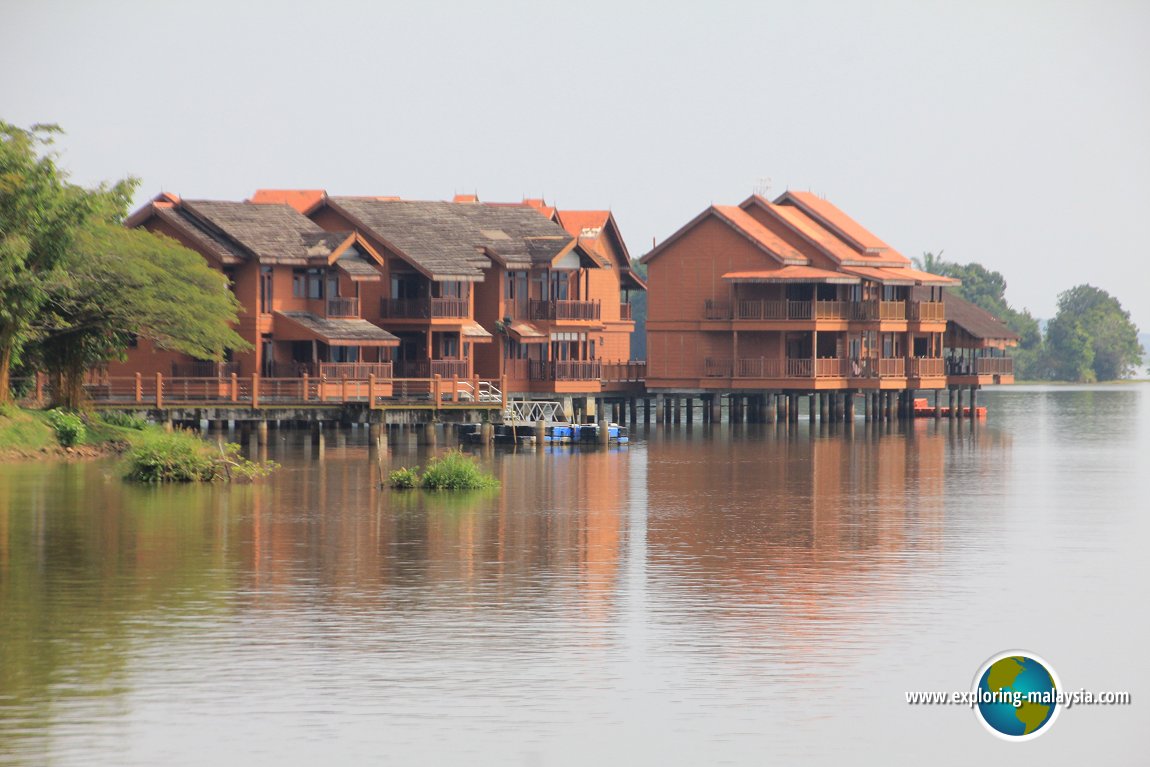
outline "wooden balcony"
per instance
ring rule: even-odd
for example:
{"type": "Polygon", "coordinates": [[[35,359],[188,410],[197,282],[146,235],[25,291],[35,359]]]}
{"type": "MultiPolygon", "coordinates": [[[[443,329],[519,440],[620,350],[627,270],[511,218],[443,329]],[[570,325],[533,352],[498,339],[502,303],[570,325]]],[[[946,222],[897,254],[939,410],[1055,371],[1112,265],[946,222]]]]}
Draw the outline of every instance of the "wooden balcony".
{"type": "Polygon", "coordinates": [[[396,378],[431,378],[438,376],[445,378],[467,378],[470,374],[468,360],[449,359],[443,360],[400,360],[395,363],[396,378]]]}
{"type": "Polygon", "coordinates": [[[868,302],[771,300],[761,299],[737,299],[732,307],[727,301],[707,299],[704,306],[704,320],[766,321],[852,320],[856,321],[905,320],[908,309],[904,301],[872,301],[868,302]]]}
{"type": "Polygon", "coordinates": [[[601,363],[601,378],[602,382],[619,383],[639,383],[646,380],[646,361],[632,361],[625,363],[601,363]]]}
{"type": "Polygon", "coordinates": [[[627,303],[620,303],[620,320],[633,320],[632,312],[631,304],[627,303]]]}
{"type": "MultiPolygon", "coordinates": [[[[738,378],[794,380],[830,379],[906,378],[907,360],[903,358],[867,358],[855,360],[843,358],[760,358],[741,358],[733,361],[715,358],[705,358],[703,376],[709,378],[738,378]]],[[[943,359],[915,359],[910,362],[920,378],[942,374],[943,359]]]]}
{"type": "Polygon", "coordinates": [[[601,318],[600,301],[563,300],[546,300],[530,299],[527,304],[528,317],[524,318],[533,321],[595,321],[601,318]]]}
{"type": "Polygon", "coordinates": [[[728,359],[723,359],[705,358],[704,363],[704,376],[709,377],[728,378],[732,376],[733,362],[728,359]]]}
{"type": "Polygon", "coordinates": [[[370,376],[374,376],[378,379],[391,379],[393,375],[393,363],[387,362],[365,363],[338,363],[320,362],[316,366],[319,377],[334,380],[346,379],[353,380],[367,380],[370,376]]]}
{"type": "Polygon", "coordinates": [[[545,381],[600,381],[602,377],[602,364],[598,361],[579,361],[571,360],[559,361],[537,360],[528,360],[528,380],[545,381]]]}
{"type": "Polygon", "coordinates": [[[326,299],[326,316],[329,318],[356,318],[360,317],[360,303],[358,297],[335,297],[326,299]]]}
{"type": "Polygon", "coordinates": [[[239,364],[234,362],[219,362],[194,360],[189,362],[179,363],[173,363],[171,374],[174,377],[205,378],[226,378],[239,373],[239,364]]]}
{"type": "Polygon", "coordinates": [[[945,361],[941,358],[911,358],[909,361],[908,376],[914,378],[918,378],[941,377],[945,375],[945,361]]]}
{"type": "Polygon", "coordinates": [[[1013,358],[1009,357],[975,357],[973,361],[973,367],[975,375],[1014,375],[1013,366],[1013,358]]]}
{"type": "Polygon", "coordinates": [[[470,317],[470,307],[469,300],[465,298],[428,298],[381,298],[380,316],[385,319],[465,319],[470,317]]]}
{"type": "Polygon", "coordinates": [[[945,321],[945,304],[940,301],[929,302],[925,301],[909,301],[907,307],[907,319],[913,321],[929,321],[938,322],[945,321]]]}

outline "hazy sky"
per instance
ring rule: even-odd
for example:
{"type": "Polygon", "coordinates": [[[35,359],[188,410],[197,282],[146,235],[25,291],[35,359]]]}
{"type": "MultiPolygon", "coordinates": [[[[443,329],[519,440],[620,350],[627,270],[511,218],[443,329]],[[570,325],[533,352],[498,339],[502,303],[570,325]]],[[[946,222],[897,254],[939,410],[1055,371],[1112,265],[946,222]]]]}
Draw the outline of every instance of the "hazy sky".
{"type": "Polygon", "coordinates": [[[790,187],[824,195],[906,255],[943,250],[947,260],[980,262],[1006,274],[1010,302],[1050,318],[1058,291],[1086,281],[1117,294],[1143,330],[1150,330],[1150,257],[1145,241],[1150,201],[1150,3],[1117,1],[628,3],[620,2],[216,2],[0,0],[0,118],[16,123],[57,122],[67,130],[64,163],[83,184],[134,174],[143,180],[138,202],[163,189],[194,197],[243,199],[258,187],[321,187],[340,194],[394,194],[413,199],[448,199],[456,192],[476,192],[487,201],[542,195],[562,208],[613,208],[633,256],[641,255],[711,203],[735,204],[768,178],[772,197],[790,187]]]}

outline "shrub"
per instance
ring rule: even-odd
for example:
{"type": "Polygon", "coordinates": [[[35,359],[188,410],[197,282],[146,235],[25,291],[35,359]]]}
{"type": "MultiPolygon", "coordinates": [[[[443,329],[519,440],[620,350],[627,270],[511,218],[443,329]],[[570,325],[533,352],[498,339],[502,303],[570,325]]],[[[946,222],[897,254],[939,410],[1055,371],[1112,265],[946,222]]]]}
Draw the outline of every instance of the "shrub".
{"type": "Polygon", "coordinates": [[[412,468],[401,468],[391,472],[388,476],[388,482],[389,486],[395,489],[412,489],[418,487],[420,482],[418,467],[412,468]]]}
{"type": "Polygon", "coordinates": [[[417,487],[430,490],[471,490],[497,488],[501,484],[494,476],[483,471],[473,459],[459,451],[451,451],[441,457],[432,460],[421,477],[418,468],[401,468],[389,474],[388,483],[393,489],[411,489],[417,487]]]}
{"type": "Polygon", "coordinates": [[[142,482],[205,482],[217,480],[252,479],[264,476],[279,467],[274,462],[258,463],[247,460],[240,455],[240,446],[231,442],[216,448],[188,432],[176,432],[158,436],[139,444],[130,451],[127,458],[128,464],[127,479],[142,482]]]}
{"type": "Polygon", "coordinates": [[[141,418],[126,412],[118,411],[101,411],[99,415],[100,420],[107,424],[118,427],[143,431],[147,426],[147,421],[141,418]]]}
{"type": "Polygon", "coordinates": [[[47,412],[46,416],[50,425],[55,431],[57,440],[62,446],[70,447],[84,442],[86,435],[86,429],[83,421],[79,415],[58,409],[54,409],[47,412]]]}
{"type": "Polygon", "coordinates": [[[217,466],[210,447],[193,436],[182,431],[157,437],[134,447],[128,454],[129,469],[126,478],[141,482],[178,482],[211,481],[217,477],[217,466]]]}

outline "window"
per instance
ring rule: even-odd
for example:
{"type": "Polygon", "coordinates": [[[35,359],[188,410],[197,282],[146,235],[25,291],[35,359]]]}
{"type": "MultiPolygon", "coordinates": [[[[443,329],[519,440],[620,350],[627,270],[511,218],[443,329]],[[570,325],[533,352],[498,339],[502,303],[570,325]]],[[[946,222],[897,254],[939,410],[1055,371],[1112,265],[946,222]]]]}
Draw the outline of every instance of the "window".
{"type": "Polygon", "coordinates": [[[440,335],[440,359],[457,359],[459,356],[459,337],[453,334],[445,333],[440,335]]]}
{"type": "Polygon", "coordinates": [[[306,285],[307,279],[306,274],[306,270],[302,269],[293,269],[293,297],[298,298],[302,298],[306,296],[306,285]]]}
{"type": "Polygon", "coordinates": [[[273,271],[271,266],[263,266],[260,270],[260,308],[262,313],[271,313],[274,299],[273,292],[273,271]]]}

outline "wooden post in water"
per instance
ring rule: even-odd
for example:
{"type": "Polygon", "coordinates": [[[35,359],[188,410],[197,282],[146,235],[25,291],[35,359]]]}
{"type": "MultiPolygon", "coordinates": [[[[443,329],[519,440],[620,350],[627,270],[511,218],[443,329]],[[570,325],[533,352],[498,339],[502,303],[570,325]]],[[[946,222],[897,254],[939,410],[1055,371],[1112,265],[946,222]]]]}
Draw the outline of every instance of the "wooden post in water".
{"type": "Polygon", "coordinates": [[[826,394],[821,394],[813,391],[808,394],[808,419],[811,424],[815,423],[819,409],[819,400],[824,398],[826,394]]]}
{"type": "Polygon", "coordinates": [[[536,422],[534,432],[535,441],[537,446],[543,446],[545,442],[546,432],[546,425],[544,419],[538,419],[536,422]]]}
{"type": "Polygon", "coordinates": [[[720,393],[715,393],[711,395],[710,404],[710,420],[712,424],[721,423],[722,417],[722,411],[721,407],[722,401],[720,393]]]}
{"type": "Polygon", "coordinates": [[[976,402],[976,396],[977,386],[971,384],[969,398],[970,417],[973,424],[977,423],[976,402]]]}
{"type": "Polygon", "coordinates": [[[845,407],[844,420],[848,423],[853,424],[855,417],[855,392],[852,390],[844,393],[845,401],[845,407]]]}
{"type": "Polygon", "coordinates": [[[610,437],[609,432],[609,424],[607,420],[603,419],[598,422],[598,440],[601,445],[608,445],[610,437]]]}
{"type": "Polygon", "coordinates": [[[434,421],[429,421],[424,426],[424,443],[429,446],[436,446],[438,442],[436,424],[434,421]]]}
{"type": "Polygon", "coordinates": [[[964,417],[963,408],[963,393],[961,387],[957,387],[956,392],[957,396],[956,417],[960,419],[964,417]]]}
{"type": "Polygon", "coordinates": [[[268,422],[265,418],[257,422],[257,441],[260,446],[266,446],[268,442],[268,422]]]}
{"type": "Polygon", "coordinates": [[[935,389],[934,392],[933,405],[934,403],[933,412],[933,417],[937,422],[941,417],[941,389],[935,389]]]}
{"type": "Polygon", "coordinates": [[[628,422],[630,426],[634,426],[638,423],[637,414],[637,398],[631,397],[629,401],[629,418],[628,422]]]}
{"type": "Polygon", "coordinates": [[[956,391],[954,387],[948,387],[948,419],[954,419],[956,416],[956,391]]]}
{"type": "Polygon", "coordinates": [[[645,425],[649,425],[651,421],[651,401],[650,397],[643,397],[643,421],[645,425]]]}
{"type": "Polygon", "coordinates": [[[686,399],[686,421],[689,425],[693,422],[694,406],[693,397],[688,396],[686,399]]]}

